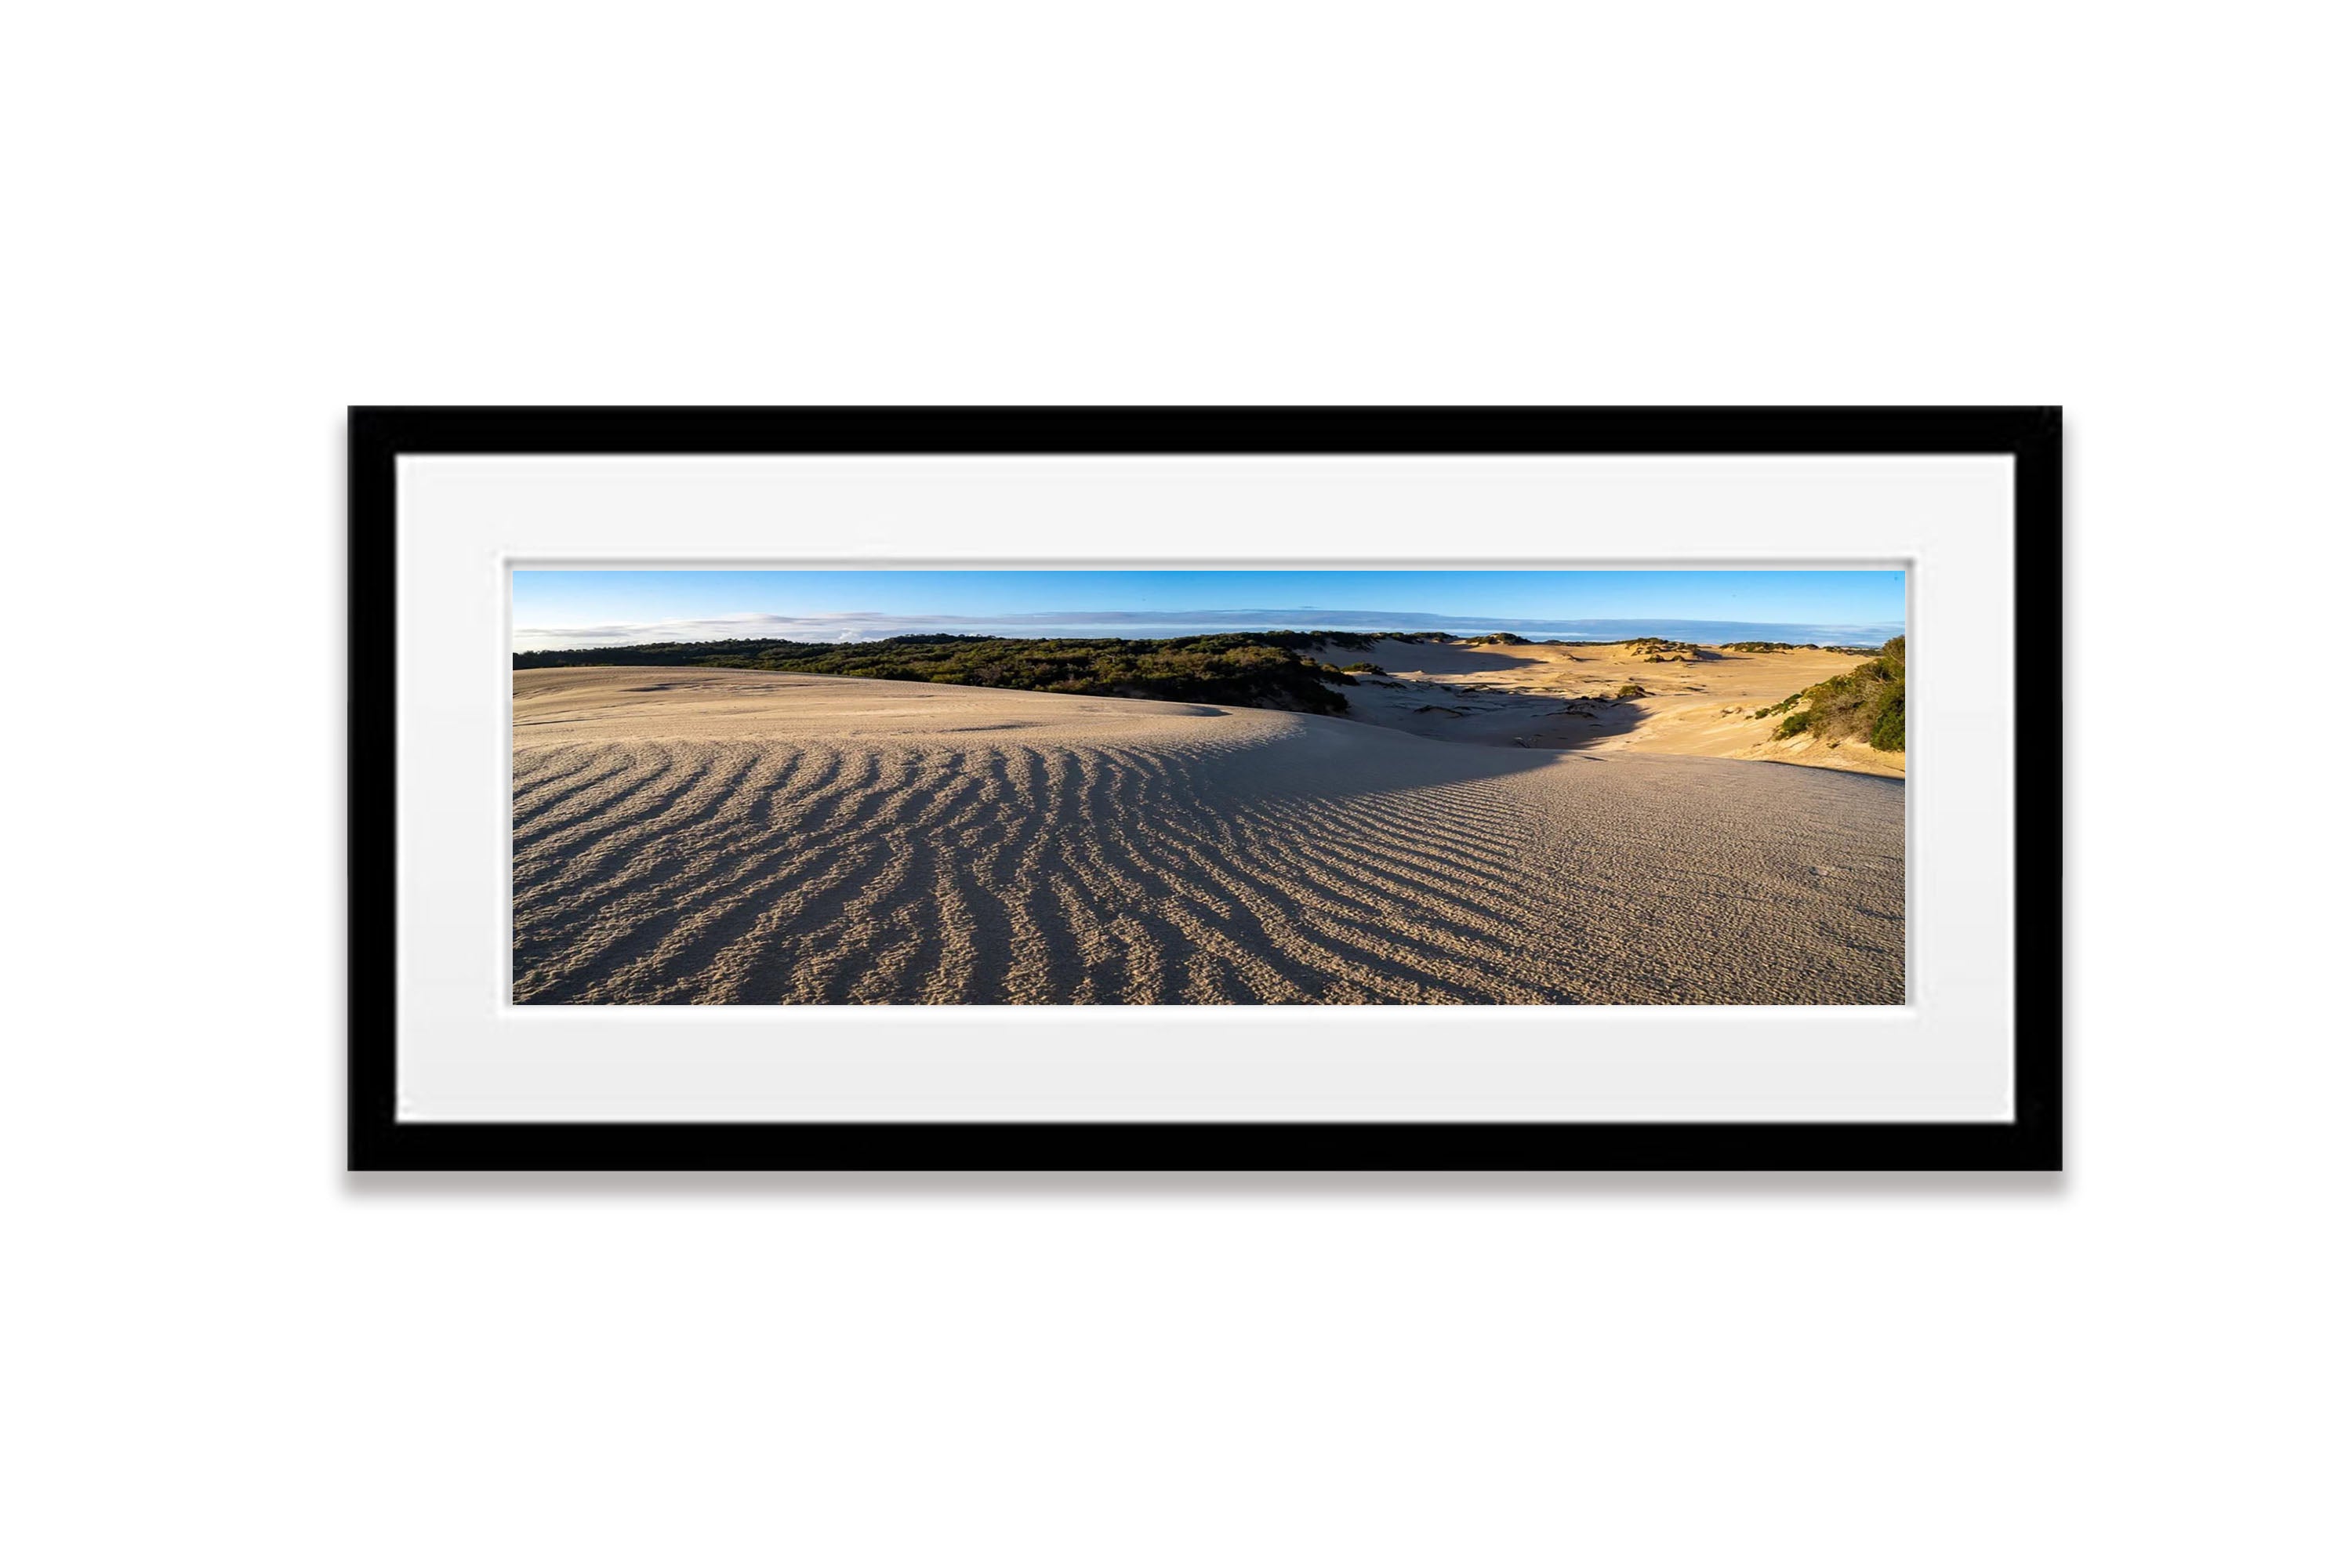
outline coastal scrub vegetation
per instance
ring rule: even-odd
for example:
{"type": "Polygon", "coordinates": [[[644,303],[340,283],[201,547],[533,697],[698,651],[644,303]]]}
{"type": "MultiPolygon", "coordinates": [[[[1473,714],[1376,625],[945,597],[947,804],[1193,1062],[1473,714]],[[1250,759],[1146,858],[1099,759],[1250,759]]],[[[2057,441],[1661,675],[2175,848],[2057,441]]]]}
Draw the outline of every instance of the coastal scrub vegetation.
{"type": "Polygon", "coordinates": [[[1693,643],[1659,637],[1642,637],[1626,640],[1622,646],[1632,655],[1652,663],[1690,662],[1720,657],[1693,643]]]}
{"type": "MultiPolygon", "coordinates": [[[[1341,643],[1349,634],[1222,634],[1160,639],[1075,638],[1013,639],[945,634],[908,635],[860,644],[817,644],[778,639],[741,639],[526,652],[513,656],[517,669],[573,666],[646,665],[757,669],[1103,696],[1213,703],[1325,714],[1344,713],[1347,699],[1334,688],[1356,685],[1356,678],[1300,651],[1314,645],[1341,643]]],[[[1366,637],[1350,646],[1370,646],[1366,637]]]]}
{"type": "Polygon", "coordinates": [[[1766,708],[1757,710],[1752,717],[1764,719],[1784,714],[1773,738],[1783,741],[1811,732],[1832,742],[1859,740],[1877,750],[1898,752],[1906,749],[1906,639],[1898,636],[1875,651],[1875,656],[1853,670],[1817,684],[1766,708]]]}

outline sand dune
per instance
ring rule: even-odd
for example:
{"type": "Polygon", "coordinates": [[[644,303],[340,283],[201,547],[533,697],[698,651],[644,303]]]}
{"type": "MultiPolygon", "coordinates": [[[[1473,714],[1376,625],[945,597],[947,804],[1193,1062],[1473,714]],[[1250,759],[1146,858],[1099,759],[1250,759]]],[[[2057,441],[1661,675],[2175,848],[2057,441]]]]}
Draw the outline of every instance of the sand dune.
{"type": "Polygon", "coordinates": [[[1816,650],[1735,653],[1709,647],[1695,657],[1652,663],[1645,651],[1621,645],[1414,643],[1382,638],[1367,650],[1321,644],[1315,655],[1339,667],[1367,659],[1388,673],[1364,679],[1348,692],[1351,718],[1412,733],[1475,744],[1721,757],[1778,762],[1901,777],[1906,757],[1853,741],[1832,743],[1810,735],[1775,741],[1778,721],[1754,718],[1757,710],[1859,665],[1860,656],[1816,650]],[[1640,684],[1646,695],[1621,702],[1612,698],[1626,683],[1640,684]]]}
{"type": "Polygon", "coordinates": [[[1903,787],[1898,782],[1717,760],[1450,744],[1350,721],[1237,709],[740,671],[607,668],[524,671],[514,676],[514,997],[534,1003],[1899,1003],[1903,997],[1903,787]]]}

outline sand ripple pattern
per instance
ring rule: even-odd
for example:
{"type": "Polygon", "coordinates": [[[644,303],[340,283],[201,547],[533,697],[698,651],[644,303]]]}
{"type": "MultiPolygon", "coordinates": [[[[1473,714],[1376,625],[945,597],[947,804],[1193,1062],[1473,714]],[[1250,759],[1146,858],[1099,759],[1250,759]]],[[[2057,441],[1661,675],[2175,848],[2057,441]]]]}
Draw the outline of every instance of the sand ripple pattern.
{"type": "Polygon", "coordinates": [[[836,1004],[1899,1003],[1903,998],[1903,785],[1898,782],[1705,759],[1506,752],[1423,740],[1340,721],[1242,710],[919,688],[731,673],[709,686],[604,670],[597,684],[519,681],[513,783],[514,996],[519,1003],[836,1004]]]}

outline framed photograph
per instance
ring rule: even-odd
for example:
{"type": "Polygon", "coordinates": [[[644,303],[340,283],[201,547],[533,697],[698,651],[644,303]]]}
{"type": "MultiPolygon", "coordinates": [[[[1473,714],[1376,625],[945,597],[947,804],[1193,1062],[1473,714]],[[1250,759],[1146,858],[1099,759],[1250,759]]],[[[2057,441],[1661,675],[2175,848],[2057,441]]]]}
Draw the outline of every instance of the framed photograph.
{"type": "Polygon", "coordinates": [[[350,1163],[354,1169],[1200,1170],[2058,1169],[2061,1162],[2061,422],[2056,409],[1458,408],[353,409],[351,414],[350,1163]]]}

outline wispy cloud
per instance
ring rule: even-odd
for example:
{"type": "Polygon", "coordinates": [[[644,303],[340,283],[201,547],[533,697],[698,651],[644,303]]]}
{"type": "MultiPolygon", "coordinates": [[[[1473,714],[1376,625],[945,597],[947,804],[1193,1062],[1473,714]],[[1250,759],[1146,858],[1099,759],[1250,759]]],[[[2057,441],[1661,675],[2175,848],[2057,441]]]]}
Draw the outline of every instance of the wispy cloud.
{"type": "Polygon", "coordinates": [[[755,613],[685,619],[555,626],[517,626],[513,637],[517,651],[618,647],[640,643],[777,637],[813,642],[858,642],[918,632],[1013,636],[1165,637],[1230,631],[1294,630],[1507,632],[1531,637],[1597,640],[1654,635],[1696,641],[1765,640],[1874,643],[1902,633],[1901,625],[1819,625],[1649,618],[1608,620],[1473,619],[1419,612],[1347,610],[1300,606],[1277,609],[1064,611],[964,616],[871,613],[797,616],[755,613]]]}

